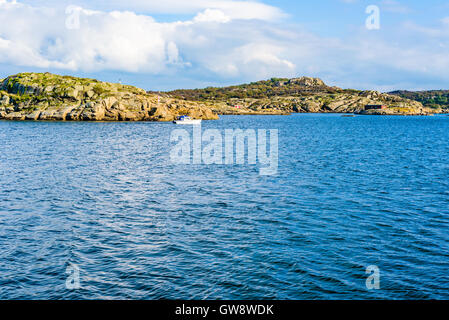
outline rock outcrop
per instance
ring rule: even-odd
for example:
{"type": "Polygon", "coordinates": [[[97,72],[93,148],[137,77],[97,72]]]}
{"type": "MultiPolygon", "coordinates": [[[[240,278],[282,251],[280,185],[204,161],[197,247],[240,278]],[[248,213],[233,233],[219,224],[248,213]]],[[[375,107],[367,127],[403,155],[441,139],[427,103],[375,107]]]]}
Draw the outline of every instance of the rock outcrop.
{"type": "Polygon", "coordinates": [[[294,78],[286,80],[280,80],[276,83],[279,85],[284,85],[295,84],[306,87],[325,87],[326,85],[322,80],[318,78],[305,77],[302,77],[298,78],[294,78]]]}
{"type": "Polygon", "coordinates": [[[415,101],[404,99],[399,97],[372,91],[366,91],[358,93],[348,93],[319,94],[308,96],[280,96],[258,99],[247,98],[245,99],[230,99],[227,101],[215,101],[212,107],[213,111],[219,114],[264,114],[313,113],[346,113],[369,114],[393,114],[416,115],[425,115],[433,112],[430,109],[423,107],[421,103],[415,101]],[[387,105],[389,108],[382,110],[371,110],[365,111],[366,105],[387,105]]]}
{"type": "Polygon", "coordinates": [[[171,121],[181,115],[188,115],[193,118],[209,120],[218,119],[217,115],[207,106],[203,103],[188,101],[172,98],[167,96],[161,97],[155,94],[148,94],[145,90],[130,86],[103,82],[96,80],[54,75],[49,73],[23,73],[6,78],[0,82],[0,119],[17,120],[51,120],[84,121],[171,121]]]}
{"type": "Polygon", "coordinates": [[[125,85],[102,82],[97,80],[55,75],[48,73],[23,73],[0,80],[0,119],[17,120],[55,120],[78,121],[171,121],[181,115],[188,115],[193,118],[209,120],[218,119],[217,114],[273,114],[277,115],[295,113],[347,113],[393,115],[423,115],[435,113],[435,109],[425,108],[421,103],[395,95],[386,94],[375,91],[361,91],[327,86],[321,79],[305,77],[289,79],[274,78],[270,80],[223,88],[211,88],[191,90],[179,90],[161,94],[125,85]],[[365,110],[367,105],[383,105],[388,107],[380,110],[365,110]]]}
{"type": "Polygon", "coordinates": [[[419,102],[388,94],[381,93],[377,91],[362,91],[328,86],[321,80],[317,78],[300,77],[302,78],[284,79],[274,78],[270,80],[223,88],[212,88],[189,90],[178,90],[168,93],[176,97],[193,101],[200,101],[212,104],[212,109],[219,114],[286,114],[295,112],[302,113],[347,113],[370,114],[389,114],[422,115],[433,113],[436,111],[425,107],[419,102]],[[387,109],[365,111],[366,105],[387,105],[387,109]]]}

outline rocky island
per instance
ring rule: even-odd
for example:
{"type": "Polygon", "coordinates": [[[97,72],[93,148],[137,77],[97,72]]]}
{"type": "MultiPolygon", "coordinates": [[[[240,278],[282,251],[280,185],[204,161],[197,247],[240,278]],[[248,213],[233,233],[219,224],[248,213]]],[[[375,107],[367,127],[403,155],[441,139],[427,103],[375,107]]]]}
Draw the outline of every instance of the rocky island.
{"type": "Polygon", "coordinates": [[[425,107],[419,102],[395,95],[386,94],[375,91],[361,91],[327,86],[321,79],[304,77],[291,79],[276,78],[232,87],[185,90],[179,90],[163,93],[149,92],[132,86],[98,81],[98,80],[56,75],[48,73],[22,73],[0,80],[0,119],[13,120],[51,120],[74,121],[171,121],[183,114],[197,119],[212,120],[218,119],[218,114],[284,114],[308,112],[313,113],[344,113],[402,115],[425,115],[436,111],[425,107]],[[383,108],[366,108],[371,105],[379,105],[383,108]]]}
{"type": "Polygon", "coordinates": [[[434,113],[437,111],[425,107],[419,102],[395,95],[387,94],[376,91],[364,91],[327,86],[320,78],[301,77],[292,79],[275,78],[265,81],[260,81],[243,85],[220,88],[212,88],[189,90],[178,90],[169,92],[170,96],[192,101],[213,102],[213,111],[220,114],[278,114],[301,113],[346,113],[392,115],[425,115],[434,113]],[[371,109],[366,107],[372,105],[387,106],[381,109],[371,109]]]}
{"type": "Polygon", "coordinates": [[[171,121],[180,115],[188,115],[192,117],[211,120],[218,119],[217,115],[208,107],[204,103],[188,101],[169,97],[159,97],[155,94],[148,93],[144,90],[131,86],[102,82],[97,80],[55,75],[48,73],[23,73],[6,78],[0,82],[0,119],[18,120],[111,121],[171,121]]]}

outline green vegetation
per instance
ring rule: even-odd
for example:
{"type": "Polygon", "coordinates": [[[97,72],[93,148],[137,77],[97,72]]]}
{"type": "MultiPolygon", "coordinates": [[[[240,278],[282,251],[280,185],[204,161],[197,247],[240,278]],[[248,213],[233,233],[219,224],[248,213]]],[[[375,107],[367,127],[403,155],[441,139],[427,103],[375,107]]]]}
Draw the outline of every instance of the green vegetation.
{"type": "Polygon", "coordinates": [[[50,98],[58,99],[67,98],[77,98],[79,94],[81,99],[84,93],[91,91],[96,95],[103,97],[112,95],[118,92],[127,92],[133,94],[147,94],[144,90],[132,86],[102,82],[94,79],[84,78],[79,78],[71,76],[64,76],[47,73],[21,73],[7,78],[0,82],[0,88],[7,92],[8,94],[25,95],[29,93],[33,93],[33,97],[27,96],[25,97],[34,99],[39,95],[39,100],[43,100],[44,96],[50,98]]]}
{"type": "Polygon", "coordinates": [[[25,94],[21,95],[15,95],[11,96],[12,100],[17,103],[22,103],[34,100],[35,97],[32,96],[28,94],[25,94]]]}
{"type": "Polygon", "coordinates": [[[103,94],[105,94],[109,92],[109,90],[108,90],[103,86],[100,84],[96,84],[98,85],[95,85],[92,89],[95,93],[96,94],[100,96],[103,94]]]}
{"type": "Polygon", "coordinates": [[[436,109],[440,108],[447,109],[449,108],[449,90],[433,90],[429,91],[394,91],[389,93],[395,95],[405,98],[417,101],[422,103],[426,107],[434,108],[436,109]]]}
{"type": "Polygon", "coordinates": [[[215,101],[226,101],[232,99],[244,99],[248,98],[255,99],[260,99],[269,98],[277,96],[312,96],[320,93],[331,94],[345,92],[345,90],[327,86],[318,79],[306,78],[295,79],[277,78],[273,78],[268,80],[221,88],[209,87],[204,89],[182,90],[176,90],[167,93],[177,98],[189,100],[200,101],[214,100],[215,101]],[[304,81],[309,81],[314,83],[310,85],[304,84],[304,81]]]}
{"type": "Polygon", "coordinates": [[[57,86],[61,88],[67,88],[74,85],[82,86],[84,85],[88,86],[94,83],[99,83],[99,81],[94,79],[84,78],[78,78],[70,76],[62,76],[49,73],[22,73],[8,78],[10,83],[14,83],[18,82],[26,86],[35,86],[44,87],[53,86],[57,86]]]}

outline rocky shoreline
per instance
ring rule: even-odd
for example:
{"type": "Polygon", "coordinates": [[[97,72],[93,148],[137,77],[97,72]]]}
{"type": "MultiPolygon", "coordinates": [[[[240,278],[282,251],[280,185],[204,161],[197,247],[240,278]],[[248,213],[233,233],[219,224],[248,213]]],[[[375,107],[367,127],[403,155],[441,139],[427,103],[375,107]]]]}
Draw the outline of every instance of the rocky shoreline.
{"type": "Polygon", "coordinates": [[[221,115],[288,115],[292,113],[348,113],[372,115],[428,115],[439,111],[426,108],[419,102],[375,91],[344,90],[337,87],[328,87],[319,79],[306,77],[262,82],[269,93],[261,96],[259,83],[232,87],[229,95],[202,97],[202,91],[212,89],[183,90],[183,95],[174,92],[162,93],[148,92],[132,86],[103,82],[97,80],[56,75],[48,73],[23,73],[0,80],[0,119],[11,120],[82,121],[171,121],[184,114],[196,119],[215,120],[221,115]],[[389,105],[387,109],[380,110],[365,110],[365,106],[373,104],[389,105]],[[257,85],[258,91],[251,89],[257,85]]]}
{"type": "Polygon", "coordinates": [[[59,76],[47,73],[43,74],[32,73],[28,74],[21,74],[9,77],[0,82],[0,119],[13,120],[39,120],[74,121],[171,121],[181,115],[188,115],[192,117],[208,120],[218,120],[218,115],[214,113],[205,104],[171,98],[162,98],[135,87],[103,82],[92,79],[85,79],[66,76],[59,76]]]}

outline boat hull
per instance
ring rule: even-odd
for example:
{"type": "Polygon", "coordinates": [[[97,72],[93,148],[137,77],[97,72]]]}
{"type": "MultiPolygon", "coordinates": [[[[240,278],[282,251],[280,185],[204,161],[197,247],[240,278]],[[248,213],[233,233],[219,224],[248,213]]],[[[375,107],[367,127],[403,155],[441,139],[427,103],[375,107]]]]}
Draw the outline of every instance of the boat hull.
{"type": "Polygon", "coordinates": [[[173,123],[177,124],[186,125],[190,125],[201,124],[202,120],[200,119],[198,120],[174,120],[173,123]]]}

